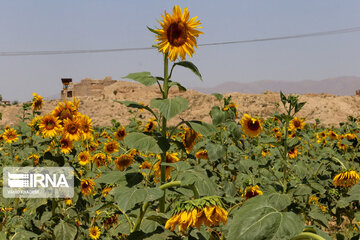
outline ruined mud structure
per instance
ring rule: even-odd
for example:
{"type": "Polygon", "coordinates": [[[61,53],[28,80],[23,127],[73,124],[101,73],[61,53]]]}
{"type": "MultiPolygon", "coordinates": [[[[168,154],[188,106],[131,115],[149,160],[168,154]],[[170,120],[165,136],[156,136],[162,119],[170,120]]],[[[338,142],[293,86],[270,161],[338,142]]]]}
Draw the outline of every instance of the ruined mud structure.
{"type": "Polygon", "coordinates": [[[66,100],[74,98],[72,97],[91,96],[101,96],[103,93],[105,87],[117,82],[117,80],[112,80],[112,78],[110,77],[106,77],[102,80],[95,80],[88,78],[83,79],[80,83],[73,83],[71,78],[62,78],[61,80],[63,85],[63,89],[61,91],[61,99],[66,100]]]}

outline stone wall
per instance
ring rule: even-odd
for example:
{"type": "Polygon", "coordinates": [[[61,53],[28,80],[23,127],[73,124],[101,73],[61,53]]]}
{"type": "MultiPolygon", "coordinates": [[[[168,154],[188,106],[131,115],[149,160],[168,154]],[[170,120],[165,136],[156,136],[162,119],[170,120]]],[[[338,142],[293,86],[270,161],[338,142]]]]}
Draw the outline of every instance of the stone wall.
{"type": "Polygon", "coordinates": [[[69,88],[61,90],[61,95],[62,99],[68,99],[73,97],[92,96],[100,96],[103,94],[104,90],[105,87],[113,84],[117,82],[117,80],[112,80],[112,78],[110,77],[106,77],[102,80],[95,80],[88,78],[83,79],[80,83],[75,83],[71,82],[68,87],[69,88]]]}

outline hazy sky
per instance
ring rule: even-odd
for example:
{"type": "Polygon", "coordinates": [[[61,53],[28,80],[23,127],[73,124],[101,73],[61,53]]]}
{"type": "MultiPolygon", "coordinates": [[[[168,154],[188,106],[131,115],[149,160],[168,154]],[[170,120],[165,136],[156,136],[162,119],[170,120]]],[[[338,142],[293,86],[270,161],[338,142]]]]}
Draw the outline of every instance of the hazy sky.
{"type": "MultiPolygon", "coordinates": [[[[17,51],[97,49],[139,47],[150,47],[154,42],[154,36],[145,26],[158,27],[157,21],[165,10],[171,11],[174,4],[189,8],[191,17],[197,15],[202,23],[204,34],[198,38],[198,43],[244,40],[316,32],[354,27],[360,27],[360,0],[311,0],[281,0],[216,1],[202,0],[191,1],[139,0],[130,1],[110,0],[63,0],[59,1],[39,0],[5,0],[0,2],[0,52],[17,51]]],[[[359,58],[360,54],[360,32],[346,34],[309,38],[230,45],[199,47],[192,60],[199,68],[203,76],[203,83],[187,71],[178,69],[174,73],[174,80],[180,81],[187,87],[202,87],[213,86],[226,81],[248,82],[267,79],[293,81],[308,79],[316,80],[347,75],[360,76],[359,58]]],[[[118,80],[132,72],[149,71],[156,75],[162,73],[162,55],[155,50],[145,51],[39,56],[0,57],[0,94],[7,100],[30,100],[33,92],[46,96],[54,95],[60,92],[62,85],[60,79],[64,77],[71,77],[75,83],[86,77],[101,79],[108,75],[118,80]]]]}

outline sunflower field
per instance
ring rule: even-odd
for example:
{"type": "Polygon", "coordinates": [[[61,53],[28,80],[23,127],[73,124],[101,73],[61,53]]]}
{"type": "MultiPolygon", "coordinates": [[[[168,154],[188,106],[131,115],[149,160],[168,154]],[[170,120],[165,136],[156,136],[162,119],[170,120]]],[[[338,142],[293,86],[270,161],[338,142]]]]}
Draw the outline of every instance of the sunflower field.
{"type": "Polygon", "coordinates": [[[308,123],[301,116],[301,109],[306,103],[300,102],[297,96],[280,94],[280,111],[265,119],[243,113],[231,99],[220,94],[213,94],[219,103],[208,110],[213,123],[202,122],[197,119],[181,119],[176,126],[169,126],[168,121],[187,109],[189,104],[185,98],[169,96],[169,88],[176,87],[183,91],[187,90],[180,83],[171,80],[174,68],[181,67],[189,69],[202,80],[199,69],[191,62],[186,60],[186,55],[193,56],[201,26],[197,17],[190,18],[188,9],[175,6],[171,14],[164,12],[159,29],[148,29],[157,36],[155,48],[163,55],[164,76],[152,76],[150,72],[129,73],[126,78],[151,86],[157,83],[162,96],[152,100],[149,105],[130,101],[116,101],[131,109],[130,123],[124,126],[121,119],[113,119],[111,127],[94,127],[91,119],[79,111],[80,100],[75,98],[62,101],[50,112],[42,112],[43,98],[34,92],[32,103],[24,103],[20,122],[15,126],[3,126],[0,130],[0,167],[12,166],[25,167],[72,167],[75,175],[75,193],[73,198],[0,198],[0,239],[153,239],[212,239],[243,240],[274,239],[359,239],[360,233],[360,178],[358,173],[360,166],[360,118],[350,117],[338,127],[326,128],[320,122],[308,123]],[[143,111],[149,111],[153,117],[145,121],[140,118],[143,111]]]}

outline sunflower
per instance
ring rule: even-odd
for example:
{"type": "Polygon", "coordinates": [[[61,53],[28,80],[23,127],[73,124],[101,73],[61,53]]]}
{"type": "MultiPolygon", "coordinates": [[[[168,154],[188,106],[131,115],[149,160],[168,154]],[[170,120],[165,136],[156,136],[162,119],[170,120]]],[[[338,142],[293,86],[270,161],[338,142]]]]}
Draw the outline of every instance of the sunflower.
{"type": "Polygon", "coordinates": [[[338,135],[333,131],[329,131],[327,135],[328,135],[328,137],[332,140],[336,140],[338,137],[338,135]]]}
{"type": "Polygon", "coordinates": [[[99,239],[101,233],[100,229],[96,226],[92,226],[89,230],[89,236],[92,237],[90,238],[95,240],[99,239]]]}
{"type": "MultiPolygon", "coordinates": [[[[161,160],[158,161],[158,162],[154,164],[154,168],[153,166],[155,176],[154,179],[155,182],[159,182],[159,180],[161,177],[161,160]]],[[[179,158],[177,157],[178,153],[166,153],[166,163],[174,163],[179,161],[179,158]]],[[[166,166],[165,176],[165,180],[169,180],[171,178],[170,174],[173,168],[174,167],[166,166]]],[[[158,159],[161,159],[160,155],[157,155],[158,159]]]]}
{"type": "Polygon", "coordinates": [[[181,8],[178,6],[174,6],[172,15],[170,15],[165,11],[165,15],[162,15],[163,21],[157,21],[161,24],[161,29],[154,30],[158,33],[155,41],[160,43],[157,44],[159,52],[168,53],[168,57],[171,61],[175,61],[180,54],[181,59],[185,61],[185,55],[188,54],[191,58],[194,51],[194,46],[197,47],[197,42],[196,38],[203,32],[195,29],[203,28],[200,25],[200,21],[195,17],[189,19],[189,13],[187,8],[185,8],[183,13],[181,13],[181,8]]]}
{"type": "Polygon", "coordinates": [[[110,228],[114,225],[117,225],[118,223],[118,214],[111,216],[106,218],[103,222],[102,224],[105,228],[106,229],[108,230],[110,228]]]}
{"type": "Polygon", "coordinates": [[[58,118],[53,116],[53,115],[48,114],[41,118],[39,125],[39,129],[41,132],[43,136],[53,138],[56,134],[60,132],[61,128],[60,122],[58,118]]]}
{"type": "Polygon", "coordinates": [[[66,205],[71,206],[73,202],[72,203],[72,199],[68,198],[65,198],[65,201],[66,205]]]}
{"type": "Polygon", "coordinates": [[[342,140],[346,138],[346,136],[344,135],[340,135],[338,138],[338,140],[337,145],[339,149],[344,150],[348,149],[349,147],[349,145],[342,143],[342,140]]]}
{"type": "Polygon", "coordinates": [[[147,124],[145,126],[144,131],[147,132],[151,132],[155,129],[156,125],[156,123],[155,118],[151,118],[153,119],[149,119],[147,124]]]}
{"type": "Polygon", "coordinates": [[[6,129],[2,135],[3,139],[8,143],[16,142],[18,140],[18,136],[20,136],[14,128],[10,128],[6,129]]]}
{"type": "Polygon", "coordinates": [[[263,195],[263,192],[260,190],[258,185],[251,187],[247,187],[242,195],[245,199],[245,201],[249,199],[258,195],[263,195]]]}
{"type": "Polygon", "coordinates": [[[205,197],[201,199],[197,199],[190,201],[186,201],[182,203],[176,207],[172,217],[165,223],[165,228],[174,231],[177,224],[178,226],[179,232],[186,231],[190,227],[197,227],[199,231],[203,223],[206,226],[211,227],[218,226],[221,222],[225,225],[227,221],[228,213],[223,207],[221,202],[216,198],[210,199],[214,197],[205,197]]]}
{"type": "Polygon", "coordinates": [[[92,135],[92,120],[86,115],[82,115],[79,120],[80,122],[81,127],[80,127],[82,131],[82,136],[84,140],[91,140],[93,138],[92,135]]]}
{"type": "MultiPolygon", "coordinates": [[[[150,170],[152,167],[152,163],[147,161],[145,161],[139,166],[139,170],[142,170],[146,169],[150,170]]],[[[146,176],[146,173],[142,171],[141,172],[141,174],[145,176],[146,176]]]]}
{"type": "Polygon", "coordinates": [[[115,166],[121,171],[123,171],[131,165],[133,161],[133,156],[130,154],[124,154],[120,155],[120,156],[116,158],[115,162],[115,166]]]}
{"type": "Polygon", "coordinates": [[[288,155],[290,159],[294,159],[298,154],[298,151],[296,147],[293,147],[292,149],[288,151],[288,155]]]}
{"type": "Polygon", "coordinates": [[[30,155],[27,159],[33,159],[34,166],[35,164],[36,166],[39,162],[39,155],[35,154],[30,155]]]}
{"type": "Polygon", "coordinates": [[[58,118],[62,121],[66,119],[73,119],[73,117],[78,115],[78,112],[77,112],[79,104],[79,100],[75,100],[75,97],[73,102],[68,101],[64,101],[64,104],[60,102],[59,102],[57,107],[55,107],[51,114],[58,118]]]}
{"type": "Polygon", "coordinates": [[[191,128],[184,128],[184,132],[183,134],[182,141],[187,152],[188,153],[193,150],[194,145],[196,144],[196,140],[202,136],[196,132],[196,131],[191,128]]]}
{"type": "Polygon", "coordinates": [[[97,167],[98,167],[106,165],[106,155],[103,153],[98,153],[94,155],[92,159],[93,163],[94,161],[97,167]]]}
{"type": "Polygon", "coordinates": [[[118,145],[120,144],[115,141],[107,141],[109,142],[105,143],[104,150],[106,153],[111,154],[115,152],[118,152],[120,146],[118,145]]]}
{"type": "Polygon", "coordinates": [[[261,123],[261,121],[257,118],[253,118],[247,114],[244,114],[244,116],[241,120],[240,123],[244,132],[251,137],[257,137],[263,129],[261,123]]]}
{"type": "Polygon", "coordinates": [[[39,135],[40,133],[39,128],[39,124],[41,121],[42,117],[40,116],[35,116],[28,125],[29,126],[31,127],[32,132],[36,132],[36,135],[39,135]]]}
{"type": "Polygon", "coordinates": [[[91,157],[89,153],[90,152],[85,151],[81,152],[78,156],[78,160],[80,165],[84,165],[83,166],[88,164],[89,162],[90,164],[91,157]]]}
{"type": "Polygon", "coordinates": [[[73,142],[66,138],[62,137],[61,141],[60,139],[60,144],[61,152],[64,152],[62,153],[67,154],[71,152],[74,146],[73,147],[73,142]]]}
{"type": "Polygon", "coordinates": [[[108,194],[112,189],[112,187],[105,187],[102,191],[103,196],[106,197],[108,194]]]}
{"type": "Polygon", "coordinates": [[[91,194],[94,188],[95,184],[96,183],[92,180],[88,178],[86,179],[82,179],[81,182],[81,192],[83,196],[87,196],[91,194]]]}
{"type": "Polygon", "coordinates": [[[43,97],[35,93],[33,93],[32,107],[33,111],[36,111],[41,110],[43,102],[43,97]]]}
{"type": "Polygon", "coordinates": [[[310,196],[312,197],[309,197],[308,203],[311,204],[318,204],[319,202],[319,198],[315,196],[310,196]]]}
{"type": "Polygon", "coordinates": [[[294,117],[290,122],[289,126],[289,130],[291,131],[295,131],[299,129],[301,130],[304,129],[305,125],[304,121],[306,120],[303,118],[294,117]]]}
{"type": "Polygon", "coordinates": [[[126,132],[124,127],[122,126],[120,129],[119,127],[115,133],[114,131],[114,134],[115,138],[119,140],[120,141],[124,139],[126,135],[126,132]]]}
{"type": "Polygon", "coordinates": [[[357,172],[353,170],[347,170],[336,175],[333,180],[333,185],[336,186],[347,188],[348,188],[356,184],[360,179],[360,178],[357,172]]]}
{"type": "Polygon", "coordinates": [[[208,158],[208,153],[206,149],[205,150],[201,150],[196,153],[195,156],[196,158],[201,159],[208,159],[209,157],[208,158]]]}
{"type": "Polygon", "coordinates": [[[65,138],[67,138],[72,141],[77,141],[81,138],[82,134],[81,125],[80,120],[77,118],[73,118],[75,119],[66,119],[63,121],[64,125],[63,132],[65,138]]]}
{"type": "Polygon", "coordinates": [[[89,152],[93,152],[96,151],[99,145],[97,142],[91,141],[87,146],[86,144],[86,148],[89,152]]]}

